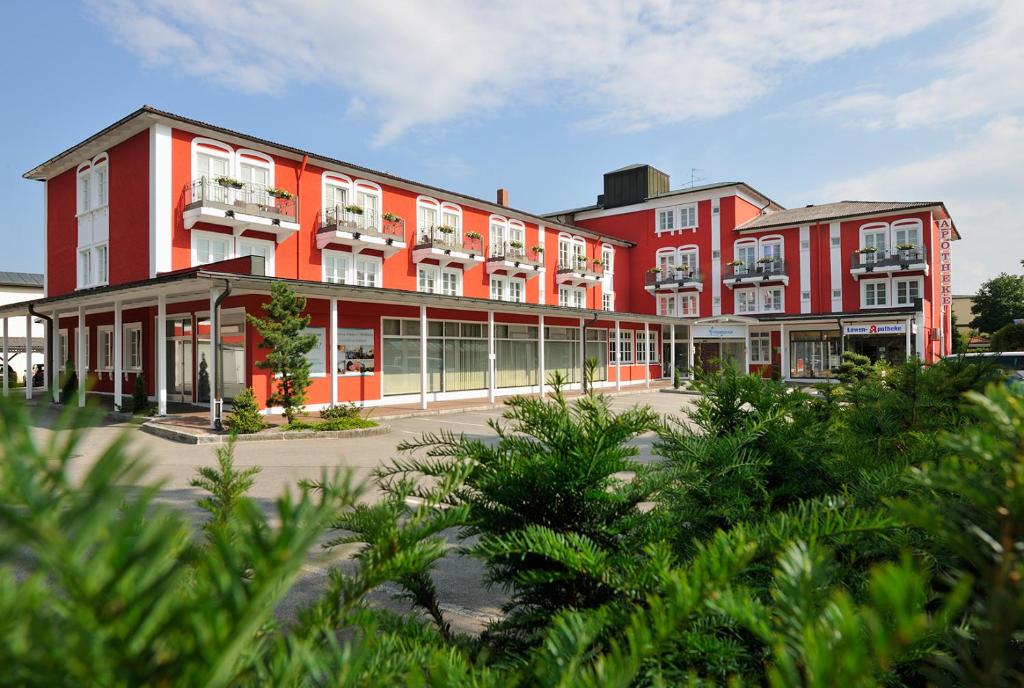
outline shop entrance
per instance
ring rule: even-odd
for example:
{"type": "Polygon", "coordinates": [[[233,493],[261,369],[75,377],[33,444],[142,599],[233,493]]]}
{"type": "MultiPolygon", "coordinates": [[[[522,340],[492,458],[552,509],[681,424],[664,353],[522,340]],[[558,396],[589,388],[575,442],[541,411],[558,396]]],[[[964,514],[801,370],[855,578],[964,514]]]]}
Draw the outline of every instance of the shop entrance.
{"type": "MultiPolygon", "coordinates": [[[[687,363],[687,342],[677,340],[674,346],[674,361],[675,369],[679,371],[683,375],[688,374],[687,363]]],[[[673,345],[667,340],[663,339],[662,346],[662,379],[673,379],[672,362],[672,357],[673,345]]]]}
{"type": "Polygon", "coordinates": [[[168,401],[177,402],[193,402],[193,378],[194,374],[193,357],[193,331],[191,315],[183,318],[179,317],[170,318],[166,321],[167,395],[168,401]]]}
{"type": "Polygon", "coordinates": [[[699,340],[695,342],[694,366],[707,373],[717,372],[722,366],[730,363],[736,366],[742,373],[745,369],[745,342],[741,340],[703,341],[699,340]]]}
{"type": "Polygon", "coordinates": [[[847,337],[846,349],[868,357],[873,363],[882,360],[895,364],[905,361],[908,357],[908,352],[906,346],[906,338],[902,336],[860,335],[851,335],[847,337]]]}

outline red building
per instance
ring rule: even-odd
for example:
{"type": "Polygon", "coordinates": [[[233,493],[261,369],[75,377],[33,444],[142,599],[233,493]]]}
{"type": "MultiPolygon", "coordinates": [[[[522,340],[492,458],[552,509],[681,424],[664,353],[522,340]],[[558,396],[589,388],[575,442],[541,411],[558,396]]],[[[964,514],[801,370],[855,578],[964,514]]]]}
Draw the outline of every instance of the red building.
{"type": "MultiPolygon", "coordinates": [[[[321,343],[309,354],[314,378],[308,395],[311,408],[349,400],[368,405],[539,392],[555,370],[578,387],[584,358],[597,358],[597,386],[642,384],[720,357],[792,379],[828,378],[844,348],[893,359],[916,355],[930,362],[949,350],[949,242],[959,237],[942,203],[845,202],[787,210],[743,182],[670,191],[667,176],[648,166],[631,166],[607,175],[596,205],[544,217],[512,208],[504,189],[490,202],[144,107],[25,174],[44,184],[46,298],[33,303],[30,313],[51,325],[46,343],[53,379],[69,360],[94,390],[121,400],[141,374],[162,412],[168,400],[216,406],[248,385],[265,401],[273,380],[254,364],[264,355],[245,313],[259,314],[273,281],[286,281],[308,300],[310,327],[321,343]]],[[[0,307],[0,317],[26,316],[28,303],[0,307]]]]}

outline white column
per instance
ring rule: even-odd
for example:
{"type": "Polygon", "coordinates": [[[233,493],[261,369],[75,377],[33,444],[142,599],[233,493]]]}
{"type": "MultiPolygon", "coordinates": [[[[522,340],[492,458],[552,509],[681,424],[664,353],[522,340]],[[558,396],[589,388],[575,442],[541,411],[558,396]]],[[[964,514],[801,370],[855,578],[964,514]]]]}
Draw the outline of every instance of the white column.
{"type": "Polygon", "coordinates": [[[85,365],[85,361],[87,353],[86,328],[85,314],[84,307],[80,306],[78,310],[78,324],[76,332],[78,392],[78,403],[79,407],[85,406],[86,376],[87,371],[85,365]]]}
{"type": "Polygon", "coordinates": [[[621,340],[620,323],[617,319],[614,324],[615,326],[615,347],[616,355],[615,359],[616,377],[616,390],[621,390],[622,385],[621,372],[621,340]]]}
{"type": "Polygon", "coordinates": [[[545,393],[545,382],[546,378],[545,361],[545,341],[544,337],[545,323],[545,317],[542,313],[539,317],[538,348],[538,384],[540,396],[543,397],[545,393]]]}
{"type": "Polygon", "coordinates": [[[3,374],[2,387],[4,396],[9,395],[9,377],[8,372],[9,350],[9,319],[4,316],[3,321],[2,345],[3,365],[2,376],[3,374]]]}
{"type": "Polygon", "coordinates": [[[644,325],[645,339],[645,349],[646,347],[645,356],[645,384],[649,389],[651,381],[650,371],[651,359],[651,332],[649,327],[649,323],[645,321],[644,325]]]}
{"type": "Polygon", "coordinates": [[[210,406],[210,426],[215,427],[216,419],[216,403],[218,367],[217,354],[217,339],[219,315],[217,311],[217,301],[221,291],[217,289],[210,289],[210,328],[208,362],[208,372],[210,392],[209,396],[210,406]]]}
{"type": "Polygon", "coordinates": [[[338,342],[337,338],[338,322],[338,301],[336,297],[331,297],[330,299],[329,338],[328,336],[330,349],[329,358],[330,372],[329,376],[331,388],[330,399],[330,404],[333,406],[338,404],[338,363],[337,354],[338,342]]]}
{"type": "Polygon", "coordinates": [[[156,381],[157,413],[161,416],[166,415],[167,411],[167,338],[166,297],[163,293],[158,296],[157,323],[157,372],[156,381]]]}
{"type": "Polygon", "coordinates": [[[669,379],[674,382],[676,369],[675,360],[676,328],[675,323],[670,325],[670,356],[669,379]]]}
{"type": "Polygon", "coordinates": [[[25,395],[26,399],[32,399],[33,395],[31,365],[32,367],[32,347],[33,343],[32,332],[32,318],[31,314],[26,314],[25,319],[26,328],[25,353],[25,395]]]}
{"type": "Polygon", "coordinates": [[[784,382],[790,379],[791,366],[789,365],[788,354],[788,347],[787,336],[784,323],[780,323],[780,377],[784,382]]]}
{"type": "Polygon", "coordinates": [[[420,386],[421,408],[425,410],[428,406],[427,399],[428,372],[427,369],[427,313],[426,306],[420,306],[420,386]]]}
{"type": "Polygon", "coordinates": [[[113,349],[113,396],[115,409],[119,409],[123,404],[122,394],[123,386],[123,315],[120,301],[115,301],[114,306],[113,349]]]}
{"type": "Polygon", "coordinates": [[[687,366],[688,371],[688,375],[691,380],[695,378],[694,364],[695,350],[693,331],[694,324],[691,322],[688,326],[687,366]]]}
{"type": "Polygon", "coordinates": [[[489,401],[494,404],[496,397],[496,381],[495,377],[496,371],[496,360],[494,334],[494,311],[488,311],[488,379],[489,401]]]}
{"type": "Polygon", "coordinates": [[[908,361],[911,357],[911,319],[907,318],[905,322],[906,331],[905,336],[905,348],[906,346],[905,355],[908,361]]]}
{"type": "Polygon", "coordinates": [[[926,337],[927,333],[924,324],[925,323],[923,306],[922,304],[922,309],[916,314],[915,318],[917,322],[917,331],[916,336],[917,356],[922,362],[925,361],[925,351],[926,337]]]}
{"type": "MultiPolygon", "coordinates": [[[[44,336],[43,334],[44,346],[43,359],[44,371],[48,363],[50,356],[50,348],[51,350],[50,339],[46,333],[46,328],[44,324],[44,336]]],[[[44,374],[42,381],[42,388],[44,391],[49,389],[48,377],[44,374]]]]}
{"type": "Polygon", "coordinates": [[[60,379],[63,361],[61,362],[59,312],[54,311],[51,315],[53,322],[53,326],[51,330],[52,341],[50,349],[52,361],[47,363],[50,368],[50,376],[51,383],[50,387],[52,401],[60,403],[60,379]]]}
{"type": "Polygon", "coordinates": [[[585,328],[584,330],[585,321],[583,317],[579,317],[579,332],[580,340],[579,344],[580,366],[580,373],[581,377],[580,382],[580,390],[583,391],[584,387],[584,379],[586,372],[585,357],[585,328]]]}
{"type": "Polygon", "coordinates": [[[745,354],[744,358],[745,362],[745,375],[750,373],[751,356],[750,347],[750,326],[748,325],[745,330],[745,354]]]}

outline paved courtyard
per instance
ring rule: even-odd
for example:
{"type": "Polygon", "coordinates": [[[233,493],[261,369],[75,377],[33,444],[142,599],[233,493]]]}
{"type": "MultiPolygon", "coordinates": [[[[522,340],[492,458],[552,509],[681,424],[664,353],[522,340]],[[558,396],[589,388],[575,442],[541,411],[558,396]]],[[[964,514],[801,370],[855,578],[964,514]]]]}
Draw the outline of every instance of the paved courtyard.
{"type": "MultiPolygon", "coordinates": [[[[401,418],[387,421],[393,432],[384,435],[358,438],[249,442],[236,444],[235,461],[238,467],[257,465],[262,467],[250,495],[269,513],[276,497],[305,478],[319,478],[325,469],[350,468],[357,478],[368,479],[374,469],[395,456],[397,443],[441,428],[485,439],[495,436],[487,421],[500,417],[502,410],[498,409],[466,410],[457,414],[401,418]]],[[[142,453],[152,466],[149,480],[160,480],[163,485],[159,498],[198,519],[203,513],[193,505],[200,492],[188,486],[198,467],[217,464],[212,446],[179,444],[143,433],[122,424],[103,424],[89,431],[72,466],[73,473],[80,475],[118,434],[126,431],[133,433],[131,448],[142,453]]],[[[479,631],[487,619],[497,615],[502,597],[500,591],[486,591],[481,584],[481,567],[474,561],[453,555],[442,560],[434,575],[447,615],[455,629],[468,632],[479,631]]],[[[304,575],[283,606],[282,613],[285,617],[297,606],[319,594],[328,568],[343,561],[346,553],[334,551],[328,554],[315,553],[304,568],[304,575]]],[[[682,415],[692,403],[692,396],[653,392],[612,396],[612,407],[620,411],[635,405],[649,405],[658,413],[682,415]]],[[[636,439],[640,461],[652,461],[653,434],[636,439]]],[[[53,412],[44,412],[35,429],[44,438],[53,432],[47,427],[53,412]]],[[[382,603],[388,604],[386,591],[379,597],[382,603]]]]}

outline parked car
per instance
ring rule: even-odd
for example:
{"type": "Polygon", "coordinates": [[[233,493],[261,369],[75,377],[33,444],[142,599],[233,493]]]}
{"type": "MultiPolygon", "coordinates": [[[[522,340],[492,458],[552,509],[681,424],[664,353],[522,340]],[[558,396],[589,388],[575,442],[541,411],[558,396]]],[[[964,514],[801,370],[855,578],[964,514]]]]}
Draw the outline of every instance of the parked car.
{"type": "Polygon", "coordinates": [[[989,362],[1005,370],[1018,380],[1024,381],[1024,351],[1018,352],[1013,351],[1009,352],[992,352],[970,353],[953,355],[949,355],[944,358],[949,359],[962,359],[967,361],[982,362],[989,362]]]}

